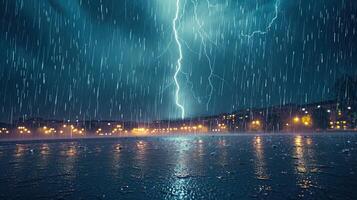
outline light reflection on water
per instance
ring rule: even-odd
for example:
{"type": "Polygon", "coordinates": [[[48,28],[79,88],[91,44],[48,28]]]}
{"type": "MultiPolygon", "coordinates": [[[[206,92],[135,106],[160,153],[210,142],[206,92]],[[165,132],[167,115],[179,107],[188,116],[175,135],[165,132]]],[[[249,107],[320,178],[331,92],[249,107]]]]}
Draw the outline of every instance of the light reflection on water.
{"type": "Polygon", "coordinates": [[[23,157],[27,150],[27,145],[23,144],[16,144],[16,146],[14,156],[20,158],[18,157],[23,157]]]}
{"type": "Polygon", "coordinates": [[[227,146],[227,142],[225,138],[220,138],[218,142],[218,146],[219,150],[218,155],[219,158],[218,158],[220,165],[224,166],[228,165],[229,160],[228,159],[228,154],[227,150],[228,150],[227,146]]]}
{"type": "Polygon", "coordinates": [[[168,146],[171,148],[168,156],[170,157],[170,163],[173,163],[172,168],[173,169],[169,169],[170,174],[168,174],[168,178],[169,182],[166,189],[164,189],[165,193],[164,199],[190,199],[196,192],[192,189],[199,185],[198,180],[201,178],[206,176],[205,171],[207,167],[212,167],[208,165],[204,165],[208,156],[210,156],[210,152],[207,152],[206,146],[208,145],[206,140],[201,138],[179,137],[167,139],[174,144],[168,146]]]}
{"type": "Polygon", "coordinates": [[[194,152],[196,152],[197,159],[202,159],[202,156],[203,158],[205,152],[204,151],[204,143],[202,139],[198,139],[196,143],[196,149],[198,149],[194,152]]]}
{"type": "Polygon", "coordinates": [[[333,135],[319,136],[292,135],[288,136],[266,136],[262,135],[252,136],[186,137],[162,138],[151,138],[108,140],[97,140],[42,143],[15,143],[0,145],[2,153],[0,160],[0,166],[4,173],[0,174],[0,199],[12,199],[10,194],[16,194],[16,199],[26,199],[29,195],[34,197],[49,196],[55,194],[64,199],[76,199],[80,198],[93,199],[100,199],[104,197],[108,199],[215,199],[244,199],[252,197],[260,199],[325,199],[327,194],[331,199],[354,199],[356,194],[352,188],[357,188],[356,166],[357,160],[357,137],[352,134],[344,137],[338,137],[333,135]],[[333,188],[333,193],[328,192],[333,188]]]}
{"type": "Polygon", "coordinates": [[[256,178],[261,180],[265,180],[269,179],[269,176],[267,172],[264,154],[264,145],[261,137],[260,136],[256,136],[253,140],[253,144],[255,152],[255,160],[254,158],[255,170],[256,178]]]}
{"type": "Polygon", "coordinates": [[[148,142],[144,140],[138,140],[136,143],[136,152],[135,150],[136,155],[135,157],[138,165],[141,167],[145,167],[147,159],[146,154],[148,147],[148,142]]]}
{"type": "Polygon", "coordinates": [[[306,165],[306,160],[304,156],[304,153],[302,136],[298,135],[299,136],[295,136],[294,141],[294,154],[296,161],[297,159],[296,166],[297,164],[296,171],[298,173],[305,173],[307,172],[306,165]]]}
{"type": "Polygon", "coordinates": [[[112,175],[114,178],[118,176],[119,175],[120,167],[120,162],[122,147],[120,143],[115,143],[117,144],[113,144],[111,148],[113,149],[112,152],[112,165],[111,163],[112,168],[111,169],[113,174],[112,175]]]}
{"type": "Polygon", "coordinates": [[[46,143],[42,144],[39,147],[40,158],[38,160],[38,168],[43,169],[47,168],[49,163],[50,152],[50,148],[48,144],[46,143]]]}
{"type": "Polygon", "coordinates": [[[295,171],[297,175],[297,185],[302,189],[304,189],[299,195],[303,197],[303,192],[309,191],[313,187],[319,187],[317,182],[313,179],[311,174],[313,173],[317,173],[319,169],[313,166],[316,166],[314,151],[315,151],[312,138],[308,137],[304,137],[300,135],[296,135],[294,139],[294,153],[295,167],[296,165],[295,171]]]}
{"type": "MultiPolygon", "coordinates": [[[[176,177],[171,178],[171,181],[169,191],[175,196],[179,199],[187,198],[189,194],[188,193],[188,187],[190,183],[190,178],[189,180],[190,172],[188,166],[189,157],[187,150],[191,148],[191,141],[184,139],[182,139],[178,138],[176,144],[175,148],[177,153],[175,157],[176,157],[176,159],[174,169],[174,176],[176,177]]],[[[202,141],[197,143],[199,144],[197,145],[201,145],[202,141]]]]}
{"type": "Polygon", "coordinates": [[[79,166],[77,166],[78,154],[77,149],[78,144],[74,142],[70,142],[72,143],[66,143],[60,144],[61,155],[63,155],[59,157],[58,164],[58,169],[60,173],[66,175],[64,176],[65,182],[71,183],[70,185],[72,188],[72,181],[75,180],[76,176],[77,176],[78,172],[76,171],[79,166]]]}
{"type": "Polygon", "coordinates": [[[41,145],[40,150],[41,155],[43,155],[45,157],[50,154],[50,148],[48,144],[46,143],[45,143],[41,145]]]}

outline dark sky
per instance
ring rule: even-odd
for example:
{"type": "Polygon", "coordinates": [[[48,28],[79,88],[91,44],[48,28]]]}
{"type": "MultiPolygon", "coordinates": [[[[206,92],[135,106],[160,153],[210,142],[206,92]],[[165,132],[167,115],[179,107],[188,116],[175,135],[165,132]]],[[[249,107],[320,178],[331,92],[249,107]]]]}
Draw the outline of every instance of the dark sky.
{"type": "Polygon", "coordinates": [[[181,111],[175,103],[176,86],[174,80],[179,50],[173,29],[177,1],[180,6],[176,29],[183,55],[182,68],[177,77],[180,86],[179,101],[184,107],[186,116],[193,116],[229,112],[239,108],[258,107],[288,103],[314,102],[333,98],[333,84],[337,78],[345,74],[357,73],[357,0],[281,0],[277,2],[273,0],[0,0],[0,121],[10,121],[21,116],[38,116],[46,118],[67,119],[87,119],[148,120],[180,117],[181,111]]]}

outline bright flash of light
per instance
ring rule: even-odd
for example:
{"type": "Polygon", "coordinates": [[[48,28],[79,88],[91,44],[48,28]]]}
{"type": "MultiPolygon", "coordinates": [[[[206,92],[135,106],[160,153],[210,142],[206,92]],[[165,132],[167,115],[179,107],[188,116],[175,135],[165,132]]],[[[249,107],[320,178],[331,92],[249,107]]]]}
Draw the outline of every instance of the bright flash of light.
{"type": "Polygon", "coordinates": [[[175,98],[175,102],[181,111],[181,118],[183,119],[185,116],[185,109],[180,100],[180,85],[178,80],[178,76],[181,70],[182,66],[183,55],[182,52],[182,47],[178,34],[177,27],[177,23],[179,18],[180,8],[180,0],[176,0],[176,11],[175,16],[172,23],[173,25],[173,30],[174,36],[178,49],[179,53],[179,57],[176,64],[176,70],[174,76],[174,80],[176,87],[175,98]]]}

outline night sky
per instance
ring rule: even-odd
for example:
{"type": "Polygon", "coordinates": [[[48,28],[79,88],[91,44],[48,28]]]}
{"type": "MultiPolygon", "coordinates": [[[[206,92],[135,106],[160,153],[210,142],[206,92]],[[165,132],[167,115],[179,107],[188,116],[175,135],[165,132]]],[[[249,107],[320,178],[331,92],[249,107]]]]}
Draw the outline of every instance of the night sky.
{"type": "Polygon", "coordinates": [[[176,104],[175,92],[177,88],[174,80],[179,54],[179,49],[175,37],[173,23],[176,11],[176,1],[180,4],[176,28],[179,42],[182,46],[182,67],[177,77],[180,86],[179,99],[185,110],[185,117],[216,114],[223,112],[230,112],[240,108],[260,107],[290,103],[309,103],[333,98],[333,87],[335,80],[345,74],[357,74],[357,1],[351,0],[177,0],[0,0],[0,121],[9,122],[22,116],[58,119],[77,119],[82,120],[101,119],[124,120],[150,120],[181,117],[181,111],[176,104]]]}

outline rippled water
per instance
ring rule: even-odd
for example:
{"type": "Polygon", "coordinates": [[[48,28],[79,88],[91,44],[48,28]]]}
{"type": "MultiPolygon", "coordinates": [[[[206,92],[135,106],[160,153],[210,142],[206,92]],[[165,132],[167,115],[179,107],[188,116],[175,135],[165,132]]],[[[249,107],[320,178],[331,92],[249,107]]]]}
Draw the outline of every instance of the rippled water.
{"type": "Polygon", "coordinates": [[[0,199],[140,199],[357,199],[357,134],[349,133],[305,135],[275,135],[199,136],[103,139],[98,139],[67,141],[8,143],[0,142],[0,199]]]}

